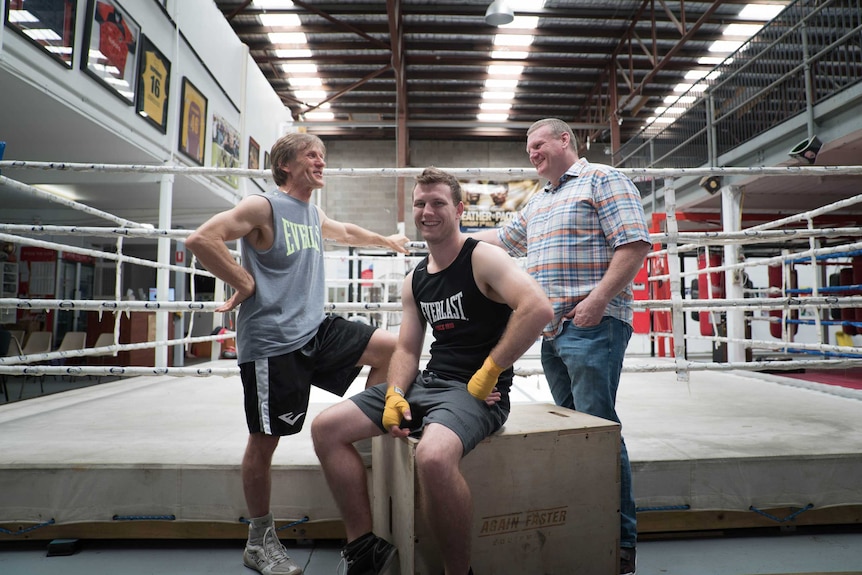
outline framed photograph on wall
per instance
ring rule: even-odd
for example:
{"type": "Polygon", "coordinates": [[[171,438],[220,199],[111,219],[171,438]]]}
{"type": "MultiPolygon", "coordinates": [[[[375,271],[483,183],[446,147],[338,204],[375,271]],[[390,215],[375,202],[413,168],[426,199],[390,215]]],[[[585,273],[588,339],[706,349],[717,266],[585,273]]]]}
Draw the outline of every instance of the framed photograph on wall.
{"type": "MultiPolygon", "coordinates": [[[[240,158],[240,139],[239,132],[225,119],[217,114],[213,114],[212,149],[212,164],[214,167],[233,168],[237,168],[241,167],[240,158]]],[[[238,177],[234,175],[220,176],[224,181],[234,188],[238,187],[238,177]]]]}
{"type": "Polygon", "coordinates": [[[207,114],[207,98],[184,76],[182,86],[179,139],[178,146],[179,150],[199,165],[203,165],[205,144],[205,130],[207,114]]]}
{"type": "Polygon", "coordinates": [[[81,68],[130,105],[134,102],[135,90],[137,79],[137,54],[140,35],[140,28],[116,0],[89,0],[87,15],[84,49],[81,60],[81,68]]]}
{"type": "Polygon", "coordinates": [[[248,152],[248,169],[260,169],[260,146],[254,139],[250,137],[249,139],[248,152]]]}
{"type": "Polygon", "coordinates": [[[269,151],[264,151],[264,169],[265,169],[269,170],[271,168],[270,155],[269,151]]]}
{"type": "Polygon", "coordinates": [[[7,0],[5,23],[9,28],[22,35],[28,40],[45,51],[68,68],[72,68],[77,6],[77,0],[7,0]]]}
{"type": "Polygon", "coordinates": [[[136,109],[139,114],[150,122],[163,133],[166,133],[169,99],[170,75],[171,63],[152,43],[146,36],[142,35],[140,47],[140,58],[136,100],[137,104],[136,109]]]}

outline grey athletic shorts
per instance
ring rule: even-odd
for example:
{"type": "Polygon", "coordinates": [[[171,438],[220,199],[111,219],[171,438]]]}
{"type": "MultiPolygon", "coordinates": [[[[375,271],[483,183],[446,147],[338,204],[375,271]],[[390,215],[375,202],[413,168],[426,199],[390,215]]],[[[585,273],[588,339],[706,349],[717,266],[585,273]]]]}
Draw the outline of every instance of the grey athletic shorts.
{"type": "MultiPolygon", "coordinates": [[[[443,379],[430,372],[425,371],[419,374],[407,392],[405,397],[411,406],[412,422],[402,422],[402,427],[411,429],[411,436],[419,437],[425,426],[430,423],[440,423],[458,435],[463,445],[463,456],[470,452],[477,444],[502,427],[509,415],[509,404],[507,394],[503,395],[503,400],[490,407],[483,402],[470,395],[464,382],[443,379]]],[[[383,432],[382,417],[388,384],[384,383],[362,391],[350,398],[383,432]]]]}
{"type": "Polygon", "coordinates": [[[326,317],[319,327],[315,336],[301,349],[279,356],[259,359],[239,365],[244,391],[244,401],[248,428],[250,433],[262,432],[268,435],[283,436],[297,433],[303,428],[312,385],[342,397],[363,367],[357,365],[376,327],[346,320],[340,317],[326,317]]]}

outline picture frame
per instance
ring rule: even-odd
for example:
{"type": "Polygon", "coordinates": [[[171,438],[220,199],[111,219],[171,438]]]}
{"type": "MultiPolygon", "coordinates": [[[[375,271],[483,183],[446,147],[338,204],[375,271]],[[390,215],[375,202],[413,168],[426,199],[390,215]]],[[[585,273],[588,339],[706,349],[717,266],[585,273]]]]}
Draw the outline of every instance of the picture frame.
{"type": "Polygon", "coordinates": [[[260,147],[258,143],[253,138],[249,137],[248,152],[248,169],[260,169],[260,147]]]}
{"type": "Polygon", "coordinates": [[[191,82],[188,78],[184,77],[182,83],[179,138],[178,145],[178,150],[200,166],[204,164],[205,134],[207,115],[207,99],[191,82]]]}
{"type": "Polygon", "coordinates": [[[168,117],[170,86],[171,63],[146,35],[141,35],[140,56],[136,100],[136,112],[148,121],[163,133],[166,133],[168,117]]]}
{"type": "MultiPolygon", "coordinates": [[[[211,151],[212,157],[212,163],[213,167],[232,168],[241,168],[240,153],[240,138],[238,130],[231,125],[226,119],[214,113],[213,118],[212,143],[211,151]]],[[[238,188],[239,182],[238,177],[234,175],[220,176],[231,187],[238,188]]]]}
{"type": "Polygon", "coordinates": [[[264,169],[268,170],[271,169],[270,152],[268,151],[264,151],[264,169]]]}
{"type": "Polygon", "coordinates": [[[71,69],[73,65],[77,7],[77,0],[7,0],[4,21],[5,25],[44,51],[67,68],[71,69]]]}
{"type": "Polygon", "coordinates": [[[84,48],[81,57],[81,69],[126,103],[130,105],[134,103],[137,78],[138,52],[141,30],[139,26],[116,0],[88,0],[84,48]]]}

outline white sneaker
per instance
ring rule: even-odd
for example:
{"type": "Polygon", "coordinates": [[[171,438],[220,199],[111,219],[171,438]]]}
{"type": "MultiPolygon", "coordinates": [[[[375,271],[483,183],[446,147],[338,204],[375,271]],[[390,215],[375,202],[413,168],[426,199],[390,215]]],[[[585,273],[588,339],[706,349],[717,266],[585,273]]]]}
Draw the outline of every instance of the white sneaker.
{"type": "Polygon", "coordinates": [[[259,572],[263,575],[302,575],[302,569],[288,556],[285,548],[279,540],[273,528],[269,527],[265,531],[261,547],[247,542],[243,556],[244,565],[259,572]]]}

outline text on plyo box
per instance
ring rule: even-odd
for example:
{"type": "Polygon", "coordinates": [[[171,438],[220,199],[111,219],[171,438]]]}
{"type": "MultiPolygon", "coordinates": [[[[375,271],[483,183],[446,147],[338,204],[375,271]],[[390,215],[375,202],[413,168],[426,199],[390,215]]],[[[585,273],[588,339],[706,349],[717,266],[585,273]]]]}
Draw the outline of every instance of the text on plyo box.
{"type": "Polygon", "coordinates": [[[566,525],[567,506],[553,508],[533,510],[502,515],[492,516],[482,518],[479,537],[484,537],[529,530],[566,525]]]}

